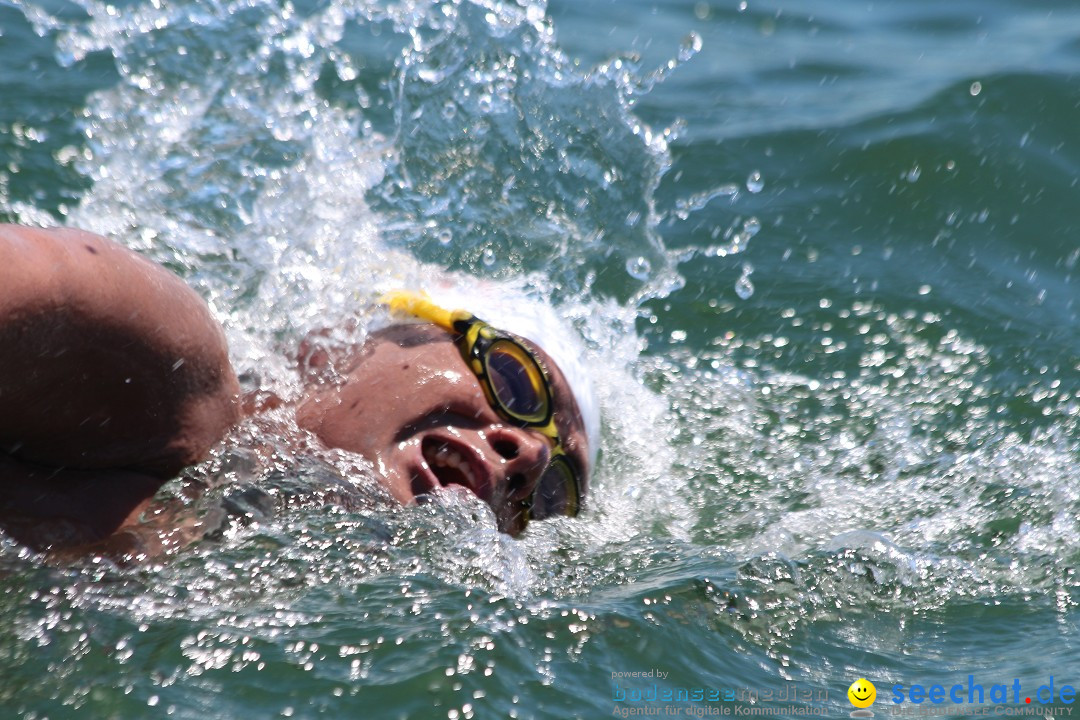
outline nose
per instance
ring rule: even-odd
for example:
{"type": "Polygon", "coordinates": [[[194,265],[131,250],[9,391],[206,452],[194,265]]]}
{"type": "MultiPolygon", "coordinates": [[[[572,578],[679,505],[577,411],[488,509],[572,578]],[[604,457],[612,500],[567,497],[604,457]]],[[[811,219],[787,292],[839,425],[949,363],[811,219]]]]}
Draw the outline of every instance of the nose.
{"type": "Polygon", "coordinates": [[[487,439],[489,444],[502,460],[502,478],[507,499],[513,502],[526,500],[531,498],[539,481],[551,458],[551,443],[546,437],[529,429],[510,426],[498,426],[490,429],[487,433],[487,439]]]}

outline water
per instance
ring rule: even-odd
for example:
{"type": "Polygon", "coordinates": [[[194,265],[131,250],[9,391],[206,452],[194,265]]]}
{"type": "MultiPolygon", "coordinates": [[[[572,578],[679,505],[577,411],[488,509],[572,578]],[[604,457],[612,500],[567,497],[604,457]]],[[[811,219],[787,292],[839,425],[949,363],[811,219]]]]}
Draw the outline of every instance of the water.
{"type": "Polygon", "coordinates": [[[1058,2],[851,3],[582,1],[541,3],[308,1],[114,2],[41,0],[0,4],[0,219],[69,224],[107,233],[170,266],[201,292],[227,327],[235,362],[249,386],[295,397],[300,384],[286,357],[308,331],[352,319],[365,328],[377,291],[450,270],[514,286],[556,306],[585,338],[604,406],[605,433],[594,497],[583,519],[536,524],[521,541],[497,535],[491,514],[475,503],[396,509],[371,488],[356,457],[279,450],[272,467],[252,471],[243,448],[290,432],[287,416],[245,426],[197,475],[237,503],[255,485],[289,508],[247,526],[237,524],[162,564],[122,570],[102,561],[50,568],[6,541],[0,549],[0,698],[12,717],[599,717],[613,714],[616,672],[663,670],[667,688],[779,689],[790,683],[829,695],[798,703],[836,716],[852,711],[845,690],[859,676],[878,685],[877,712],[887,712],[893,684],[1009,683],[1076,685],[1080,542],[1080,335],[1077,315],[1080,9],[1058,2]],[[310,488],[354,482],[371,495],[368,511],[345,511],[310,488]]]}

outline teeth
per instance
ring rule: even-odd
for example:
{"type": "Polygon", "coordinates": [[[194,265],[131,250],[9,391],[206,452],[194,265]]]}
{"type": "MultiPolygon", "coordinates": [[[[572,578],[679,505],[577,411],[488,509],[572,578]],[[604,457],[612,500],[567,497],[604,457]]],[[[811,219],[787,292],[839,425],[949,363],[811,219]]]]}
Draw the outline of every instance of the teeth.
{"type": "Polygon", "coordinates": [[[436,466],[450,468],[454,469],[462,473],[466,478],[470,487],[476,487],[477,485],[475,476],[470,465],[462,455],[446,446],[442,446],[436,452],[433,461],[436,466]]]}

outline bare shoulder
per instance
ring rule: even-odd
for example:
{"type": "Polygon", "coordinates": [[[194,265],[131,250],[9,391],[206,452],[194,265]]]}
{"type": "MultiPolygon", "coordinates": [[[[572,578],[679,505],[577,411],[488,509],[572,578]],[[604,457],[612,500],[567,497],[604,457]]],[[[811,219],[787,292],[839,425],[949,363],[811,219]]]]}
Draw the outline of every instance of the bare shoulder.
{"type": "Polygon", "coordinates": [[[178,313],[165,334],[176,335],[178,330],[204,332],[212,330],[204,324],[209,316],[202,300],[172,273],[117,243],[93,233],[71,228],[33,228],[0,224],[0,320],[41,310],[63,307],[70,312],[105,322],[122,322],[148,326],[155,320],[153,301],[168,301],[178,313]]]}
{"type": "Polygon", "coordinates": [[[199,459],[237,420],[238,385],[230,363],[224,332],[200,297],[171,272],[106,238],[80,230],[0,226],[0,451],[19,459],[48,466],[86,469],[123,468],[166,478],[199,459]]]}

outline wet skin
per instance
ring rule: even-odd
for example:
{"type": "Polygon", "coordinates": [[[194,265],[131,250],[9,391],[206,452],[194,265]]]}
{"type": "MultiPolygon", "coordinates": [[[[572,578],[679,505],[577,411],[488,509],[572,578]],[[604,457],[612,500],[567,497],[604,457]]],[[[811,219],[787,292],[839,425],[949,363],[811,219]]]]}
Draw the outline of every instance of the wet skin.
{"type": "Polygon", "coordinates": [[[40,229],[0,225],[0,450],[26,462],[76,469],[125,469],[165,479],[175,476],[182,468],[200,460],[240,416],[235,401],[239,386],[229,362],[224,333],[208,310],[205,302],[172,273],[105,238],[75,229],[40,229]]]}
{"type": "MultiPolygon", "coordinates": [[[[527,521],[523,511],[551,457],[552,442],[539,432],[507,422],[490,405],[476,376],[469,370],[451,334],[435,326],[414,324],[390,327],[374,335],[365,346],[346,362],[343,384],[309,391],[296,413],[298,425],[316,435],[326,446],[355,452],[372,461],[385,486],[401,503],[410,503],[455,485],[467,488],[493,508],[500,530],[515,536],[523,530],[527,521]]],[[[580,416],[564,378],[543,351],[531,346],[546,366],[555,396],[555,421],[568,454],[587,478],[587,442],[580,416]]]]}
{"type": "Polygon", "coordinates": [[[176,531],[192,526],[187,519],[169,520],[149,503],[160,486],[190,464],[200,461],[239,418],[237,380],[229,363],[225,337],[203,300],[172,273],[103,237],[73,229],[42,229],[0,225],[0,528],[29,547],[56,552],[63,548],[88,548],[108,538],[126,554],[161,554],[184,542],[176,531]],[[128,530],[156,526],[140,543],[128,530]]]}

